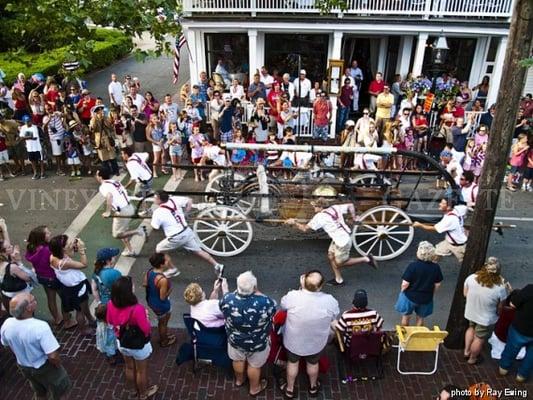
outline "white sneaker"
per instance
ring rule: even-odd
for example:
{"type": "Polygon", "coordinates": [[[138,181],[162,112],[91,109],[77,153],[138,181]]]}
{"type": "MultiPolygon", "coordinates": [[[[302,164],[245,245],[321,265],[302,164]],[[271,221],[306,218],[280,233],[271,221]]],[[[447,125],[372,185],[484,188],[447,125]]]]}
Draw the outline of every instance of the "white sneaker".
{"type": "Polygon", "coordinates": [[[176,268],[172,268],[162,273],[168,278],[175,277],[179,275],[180,275],[181,272],[176,268]]]}
{"type": "Polygon", "coordinates": [[[134,251],[130,251],[126,249],[121,254],[122,256],[129,257],[137,257],[138,255],[139,254],[134,251]]]}
{"type": "Polygon", "coordinates": [[[224,269],[224,265],[219,263],[214,266],[214,271],[215,273],[219,278],[223,276],[224,269]]]}
{"type": "Polygon", "coordinates": [[[521,190],[522,191],[526,191],[527,189],[528,188],[524,185],[522,185],[521,190]]]}
{"type": "Polygon", "coordinates": [[[533,190],[533,188],[531,186],[527,186],[526,189],[528,192],[532,192],[533,190]]]}

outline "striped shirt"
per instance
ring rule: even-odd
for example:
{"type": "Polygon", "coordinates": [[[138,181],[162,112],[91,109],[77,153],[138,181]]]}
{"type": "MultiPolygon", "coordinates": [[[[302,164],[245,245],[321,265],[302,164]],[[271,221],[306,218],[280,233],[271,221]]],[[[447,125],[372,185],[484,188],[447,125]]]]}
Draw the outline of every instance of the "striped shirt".
{"type": "Polygon", "coordinates": [[[378,331],[380,330],[383,324],[384,320],[375,310],[367,309],[362,309],[352,308],[352,309],[344,312],[336,323],[336,329],[343,334],[342,335],[345,347],[349,347],[353,333],[363,332],[378,331]]]}

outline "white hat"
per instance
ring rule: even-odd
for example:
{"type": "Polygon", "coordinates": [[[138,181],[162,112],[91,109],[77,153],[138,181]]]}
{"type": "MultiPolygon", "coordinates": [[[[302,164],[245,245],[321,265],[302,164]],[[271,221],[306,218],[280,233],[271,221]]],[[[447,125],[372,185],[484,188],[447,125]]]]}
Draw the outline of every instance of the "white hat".
{"type": "Polygon", "coordinates": [[[305,75],[306,75],[306,70],[305,69],[301,69],[300,72],[301,76],[302,74],[305,75]]]}
{"type": "Polygon", "coordinates": [[[345,126],[347,126],[351,127],[355,126],[355,122],[352,120],[348,120],[345,122],[345,126]]]}

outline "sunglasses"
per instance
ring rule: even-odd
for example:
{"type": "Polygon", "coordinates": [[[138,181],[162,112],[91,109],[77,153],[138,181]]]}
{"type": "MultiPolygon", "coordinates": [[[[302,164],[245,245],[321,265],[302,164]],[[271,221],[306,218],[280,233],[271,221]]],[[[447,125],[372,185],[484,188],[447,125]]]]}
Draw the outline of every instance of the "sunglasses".
{"type": "Polygon", "coordinates": [[[366,115],[370,114],[367,112],[362,113],[365,115],[366,115]]]}

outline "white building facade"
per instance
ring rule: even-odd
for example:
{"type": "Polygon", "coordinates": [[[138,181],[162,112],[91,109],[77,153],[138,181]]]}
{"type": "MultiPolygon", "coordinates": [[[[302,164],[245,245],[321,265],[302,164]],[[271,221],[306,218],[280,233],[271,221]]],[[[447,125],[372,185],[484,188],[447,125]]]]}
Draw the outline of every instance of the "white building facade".
{"type": "Polygon", "coordinates": [[[190,61],[191,82],[195,84],[201,71],[205,71],[211,76],[220,58],[229,64],[230,73],[245,83],[251,81],[253,74],[264,65],[271,71],[275,69],[297,76],[297,67],[289,54],[301,55],[301,64],[312,81],[322,81],[326,76],[329,59],[344,60],[347,67],[352,60],[357,60],[363,72],[366,85],[377,72],[382,72],[386,80],[391,82],[395,74],[400,74],[403,79],[410,72],[415,76],[428,72],[432,61],[430,45],[441,34],[447,38],[449,49],[447,67],[458,79],[469,82],[470,87],[479,84],[484,76],[489,76],[491,82],[486,104],[495,103],[500,82],[514,0],[347,0],[348,10],[335,10],[322,15],[313,0],[183,0],[183,26],[191,53],[190,61]]]}

